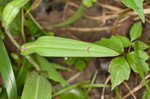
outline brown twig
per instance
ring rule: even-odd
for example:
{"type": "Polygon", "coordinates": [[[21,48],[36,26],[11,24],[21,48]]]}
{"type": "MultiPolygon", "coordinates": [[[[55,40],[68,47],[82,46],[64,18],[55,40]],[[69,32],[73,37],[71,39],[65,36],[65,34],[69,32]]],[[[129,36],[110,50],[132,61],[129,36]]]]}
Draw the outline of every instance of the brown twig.
{"type": "Polygon", "coordinates": [[[76,27],[72,27],[62,28],[60,29],[72,31],[87,32],[92,32],[103,31],[111,29],[111,27],[107,26],[105,27],[100,27],[86,28],[82,28],[78,27],[80,28],[76,27]]]}
{"type": "Polygon", "coordinates": [[[134,97],[132,98],[137,99],[135,95],[133,94],[135,93],[132,93],[130,88],[126,82],[123,83],[125,87],[129,90],[129,93],[134,97]]]}
{"type": "Polygon", "coordinates": [[[102,6],[102,7],[113,11],[118,12],[123,9],[115,6],[114,6],[106,4],[103,4],[99,2],[98,5],[102,6]]]}
{"type": "MultiPolygon", "coordinates": [[[[101,97],[100,99],[104,99],[105,89],[105,87],[103,87],[101,97]]],[[[104,85],[108,85],[106,84],[110,81],[111,77],[109,76],[108,76],[104,84],[104,85]]]]}
{"type": "MultiPolygon", "coordinates": [[[[144,84],[141,80],[141,83],[129,92],[121,98],[124,99],[125,99],[131,95],[131,93],[135,93],[136,92],[145,86],[144,85],[144,84]]],[[[148,74],[145,78],[145,79],[149,79],[150,78],[150,74],[148,74]]],[[[150,80],[146,80],[147,84],[148,82],[149,84],[150,80]]]]}

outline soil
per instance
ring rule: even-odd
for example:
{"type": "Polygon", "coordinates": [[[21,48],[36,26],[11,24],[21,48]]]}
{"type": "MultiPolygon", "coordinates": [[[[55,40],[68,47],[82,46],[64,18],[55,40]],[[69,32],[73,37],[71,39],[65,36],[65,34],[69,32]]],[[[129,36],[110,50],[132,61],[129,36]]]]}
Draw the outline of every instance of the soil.
{"type": "MultiPolygon", "coordinates": [[[[119,0],[98,0],[98,2],[92,7],[88,8],[84,8],[84,14],[79,20],[68,26],[66,28],[46,29],[46,31],[50,32],[54,32],[55,35],[61,37],[74,39],[89,42],[93,42],[99,40],[103,37],[109,37],[114,34],[118,34],[123,35],[128,37],[128,33],[131,26],[134,22],[139,20],[139,19],[136,15],[134,16],[128,16],[122,19],[118,16],[114,18],[107,19],[108,16],[114,15],[120,11],[121,10],[127,8],[121,4],[119,0]],[[105,29],[103,31],[98,29],[103,28],[104,27],[109,27],[105,29]],[[71,27],[78,28],[75,30],[70,30],[71,27]],[[89,29],[89,31],[84,31],[85,27],[89,29]],[[94,28],[99,28],[96,30],[91,30],[94,28]],[[82,31],[77,29],[80,28],[82,29],[82,31]]],[[[37,21],[38,22],[44,27],[43,23],[44,24],[48,24],[50,25],[60,23],[65,20],[69,17],[72,16],[79,6],[80,2],[80,0],[43,0],[38,8],[34,9],[32,12],[37,21]]],[[[111,59],[109,58],[94,58],[88,62],[87,63],[86,69],[82,72],[78,78],[72,81],[72,83],[84,81],[89,82],[92,78],[95,71],[98,71],[97,79],[96,79],[95,83],[104,83],[109,76],[108,67],[108,65],[111,59]]],[[[131,73],[130,80],[126,81],[125,82],[131,90],[133,89],[140,84],[141,81],[140,76],[134,73],[131,73]]],[[[140,39],[149,44],[150,44],[150,34],[149,32],[150,24],[147,20],[146,22],[143,26],[143,34],[141,38],[140,39]]],[[[102,92],[102,88],[95,88],[91,90],[89,99],[101,99],[102,92]]],[[[110,88],[106,88],[105,93],[104,92],[105,99],[117,99],[115,93],[115,91],[111,91],[111,89],[110,88]]],[[[78,72],[73,66],[69,66],[73,69],[73,72],[62,71],[61,73],[65,79],[68,79],[74,75],[78,72]]],[[[130,92],[129,91],[125,85],[126,84],[121,84],[119,87],[119,91],[121,98],[122,99],[124,95],[125,95],[130,92]]],[[[141,88],[133,94],[136,96],[136,99],[141,99],[143,92],[144,88],[141,88]]],[[[64,58],[59,58],[52,60],[55,62],[62,65],[67,66],[64,62],[64,58]]],[[[125,99],[135,99],[131,94],[129,97],[123,99],[125,99]]],[[[148,14],[146,18],[149,18],[148,14]]],[[[107,83],[110,84],[110,81],[107,83]]],[[[145,5],[149,5],[149,2],[148,4],[145,5]]],[[[10,51],[14,51],[14,48],[13,50],[10,51]]],[[[7,48],[10,49],[12,48],[7,48]]]]}

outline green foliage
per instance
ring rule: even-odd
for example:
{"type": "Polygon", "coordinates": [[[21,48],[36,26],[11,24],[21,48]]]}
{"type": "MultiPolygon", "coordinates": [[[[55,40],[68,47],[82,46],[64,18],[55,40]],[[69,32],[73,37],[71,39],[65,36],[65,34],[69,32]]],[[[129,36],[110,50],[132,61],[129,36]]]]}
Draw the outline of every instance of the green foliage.
{"type": "MultiPolygon", "coordinates": [[[[20,68],[16,78],[18,79],[16,79],[17,85],[18,90],[19,88],[18,92],[19,90],[20,91],[21,88],[24,84],[26,76],[28,72],[28,70],[31,66],[31,64],[25,59],[24,58],[22,64],[21,69],[20,68]]],[[[19,93],[20,93],[21,92],[19,92],[19,93]]]]}
{"type": "Polygon", "coordinates": [[[86,62],[87,62],[92,59],[89,57],[88,58],[84,57],[73,57],[71,58],[67,58],[69,59],[65,60],[65,63],[69,65],[74,65],[76,69],[82,72],[86,67],[86,62]]]}
{"type": "MultiPolygon", "coordinates": [[[[67,84],[67,83],[56,70],[56,69],[57,68],[53,67],[54,63],[50,64],[52,63],[49,62],[44,58],[37,55],[36,58],[36,59],[40,65],[41,72],[42,71],[43,71],[47,73],[49,79],[53,80],[54,81],[59,82],[63,84],[67,84]]],[[[55,65],[56,65],[57,64],[55,64],[55,65]]]]}
{"type": "Polygon", "coordinates": [[[59,99],[84,99],[84,94],[81,90],[77,89],[73,89],[68,92],[64,93],[59,96],[59,99]]]}
{"type": "Polygon", "coordinates": [[[143,22],[145,22],[144,12],[143,7],[143,1],[145,0],[122,0],[122,1],[127,7],[131,8],[139,15],[143,22]]]}
{"type": "MultiPolygon", "coordinates": [[[[143,72],[147,73],[149,71],[149,67],[147,63],[144,61],[148,60],[149,57],[146,52],[142,51],[139,51],[140,55],[140,59],[142,63],[142,68],[143,72]]],[[[138,71],[135,58],[137,58],[135,56],[135,52],[132,52],[127,55],[127,60],[129,64],[133,71],[138,73],[140,71],[138,71]]]]}
{"type": "MultiPolygon", "coordinates": [[[[17,96],[22,94],[21,99],[51,99],[55,96],[59,96],[59,99],[87,99],[90,89],[96,87],[107,87],[103,84],[94,84],[96,77],[97,72],[96,71],[90,84],[86,83],[77,83],[70,85],[60,74],[57,70],[65,70],[71,72],[72,70],[70,69],[49,61],[47,58],[41,56],[56,57],[72,57],[65,61],[69,65],[73,65],[81,72],[85,69],[87,60],[88,62],[91,57],[112,57],[109,68],[111,79],[112,85],[112,89],[121,84],[124,80],[128,80],[132,69],[135,73],[139,73],[147,89],[143,95],[143,99],[149,99],[150,89],[145,79],[145,74],[149,71],[149,67],[146,61],[150,58],[144,50],[148,49],[150,47],[143,42],[136,40],[141,36],[142,32],[142,26],[141,22],[137,22],[132,26],[129,34],[130,40],[126,37],[118,35],[114,35],[110,38],[103,38],[99,41],[94,44],[65,38],[55,37],[53,32],[46,33],[43,29],[33,17],[30,13],[26,16],[24,25],[24,13],[28,8],[32,8],[34,4],[30,7],[25,7],[29,0],[0,0],[0,19],[8,37],[9,37],[15,46],[21,51],[22,55],[17,55],[17,60],[14,56],[13,58],[16,59],[13,65],[17,65],[13,69],[3,42],[2,40],[4,36],[1,30],[0,31],[0,71],[3,81],[5,88],[0,89],[0,99],[17,99],[21,97],[17,96]],[[12,33],[18,34],[19,33],[24,33],[24,26],[29,30],[30,37],[23,41],[29,41],[20,48],[19,44],[15,40],[11,34],[12,33]],[[85,92],[79,89],[89,88],[85,92]],[[16,83],[14,74],[16,74],[17,84],[16,83]],[[28,39],[32,37],[35,41],[28,39]],[[51,83],[55,85],[53,85],[54,90],[53,91],[51,83]],[[24,85],[23,93],[21,90],[23,86],[24,85]],[[27,56],[31,54],[35,54],[31,56],[27,56]],[[47,36],[40,36],[45,34],[47,36]],[[30,69],[32,65],[34,68],[30,69]],[[52,96],[52,90],[54,94],[52,96]],[[25,59],[27,57],[28,61],[25,59]],[[7,32],[10,31],[11,33],[7,32]]],[[[49,25],[44,28],[49,29],[67,26],[78,20],[83,15],[83,11],[84,7],[91,7],[98,0],[82,0],[80,6],[73,16],[69,18],[61,23],[54,25],[49,25]]],[[[139,15],[143,22],[145,22],[143,7],[143,0],[122,0],[123,3],[128,7],[133,9],[139,15]]],[[[23,39],[25,37],[22,35],[23,39]]]]}
{"type": "Polygon", "coordinates": [[[28,74],[25,85],[23,91],[23,95],[22,93],[21,99],[27,99],[28,96],[28,99],[52,99],[52,87],[50,83],[46,78],[41,75],[40,75],[35,72],[32,72],[28,74]]]}
{"type": "Polygon", "coordinates": [[[142,26],[140,22],[137,22],[132,26],[129,34],[130,36],[131,41],[130,42],[128,38],[118,35],[113,36],[110,38],[103,38],[99,41],[96,42],[96,44],[110,48],[116,51],[121,54],[122,53],[124,52],[124,48],[128,48],[128,53],[126,56],[125,54],[122,56],[112,59],[112,60],[109,67],[109,71],[111,75],[112,89],[113,89],[125,80],[128,80],[130,73],[130,68],[135,72],[139,73],[143,73],[143,74],[148,72],[149,71],[149,67],[147,63],[146,62],[149,58],[149,57],[146,52],[143,51],[148,48],[150,47],[146,44],[140,41],[136,41],[136,39],[137,39],[141,36],[142,32],[142,26]],[[141,69],[138,69],[137,64],[137,58],[140,58],[140,61],[141,69]],[[135,51],[130,52],[131,48],[137,49],[139,50],[135,52],[135,51]],[[138,56],[134,53],[138,52],[138,56]],[[136,44],[138,44],[138,49],[136,45],[136,44]],[[116,71],[118,72],[115,72],[116,71]]]}
{"type": "Polygon", "coordinates": [[[1,48],[0,53],[0,73],[2,76],[3,80],[7,93],[9,99],[17,99],[18,95],[17,97],[17,90],[15,78],[14,73],[12,68],[11,63],[8,56],[7,52],[3,43],[2,39],[0,37],[0,50],[1,48]]]}
{"type": "Polygon", "coordinates": [[[29,18],[25,21],[25,26],[27,27],[29,31],[32,35],[38,32],[38,29],[34,22],[29,18]]]}
{"type": "Polygon", "coordinates": [[[22,18],[22,15],[21,10],[10,24],[9,27],[9,31],[10,29],[11,33],[18,34],[21,32],[21,28],[22,20],[21,22],[22,18]]]}
{"type": "MultiPolygon", "coordinates": [[[[139,43],[135,43],[135,46],[136,44],[134,51],[135,49],[135,58],[137,67],[139,74],[142,79],[142,81],[143,81],[146,88],[149,94],[150,94],[150,88],[147,82],[146,81],[144,72],[142,71],[143,63],[141,59],[140,53],[140,49],[138,49],[139,47],[139,43]]],[[[145,57],[142,59],[147,59],[145,57]]]]}
{"type": "Polygon", "coordinates": [[[96,44],[107,47],[108,48],[112,49],[121,54],[122,52],[123,54],[124,49],[123,48],[123,44],[120,38],[116,37],[117,36],[112,36],[112,37],[108,39],[106,38],[102,38],[100,41],[96,42],[96,44]]]}
{"type": "Polygon", "coordinates": [[[101,57],[116,56],[120,54],[111,49],[101,46],[100,46],[90,43],[83,42],[75,40],[68,39],[57,37],[48,36],[44,36],[42,37],[41,37],[37,40],[34,42],[28,43],[22,46],[22,55],[28,55],[33,53],[37,53],[42,56],[60,57],[70,57],[68,56],[75,57],[101,57]]]}
{"type": "Polygon", "coordinates": [[[144,94],[143,95],[142,99],[150,99],[150,93],[149,95],[148,91],[145,90],[144,94]]]}
{"type": "Polygon", "coordinates": [[[14,1],[9,2],[5,7],[3,11],[2,20],[3,26],[6,28],[8,28],[11,23],[15,18],[19,12],[20,10],[29,0],[18,0],[20,1],[16,0],[12,0],[14,1]]]}
{"type": "Polygon", "coordinates": [[[2,92],[0,96],[0,99],[8,99],[8,98],[7,94],[5,90],[2,90],[2,92]]]}
{"type": "Polygon", "coordinates": [[[92,4],[98,1],[96,0],[82,0],[82,3],[87,7],[92,7],[94,5],[92,4]]]}
{"type": "Polygon", "coordinates": [[[63,27],[68,25],[71,24],[79,19],[83,14],[83,8],[84,8],[82,4],[81,3],[80,7],[75,14],[63,22],[62,22],[59,24],[47,26],[50,28],[57,27],[63,27]]]}
{"type": "Polygon", "coordinates": [[[125,80],[129,80],[128,79],[130,75],[130,68],[128,63],[123,56],[122,57],[118,57],[112,60],[110,64],[109,71],[111,74],[112,89],[113,89],[125,80]]]}
{"type": "Polygon", "coordinates": [[[138,45],[139,48],[137,49],[144,50],[145,50],[149,48],[149,44],[148,46],[146,43],[139,41],[134,42],[132,44],[132,46],[135,50],[136,45],[135,47],[135,43],[138,43],[139,47],[138,45]]]}
{"type": "Polygon", "coordinates": [[[142,33],[142,27],[141,22],[138,22],[134,24],[131,29],[129,34],[130,36],[131,41],[133,41],[140,37],[142,33]]]}
{"type": "Polygon", "coordinates": [[[127,38],[123,36],[117,35],[115,36],[120,39],[125,49],[126,48],[130,46],[130,42],[128,38],[127,38]]]}
{"type": "Polygon", "coordinates": [[[3,10],[5,6],[10,0],[0,0],[0,21],[1,19],[3,10]]]}
{"type": "Polygon", "coordinates": [[[85,69],[86,65],[86,63],[84,61],[80,60],[76,62],[75,65],[76,69],[80,70],[78,71],[83,71],[85,69]]]}

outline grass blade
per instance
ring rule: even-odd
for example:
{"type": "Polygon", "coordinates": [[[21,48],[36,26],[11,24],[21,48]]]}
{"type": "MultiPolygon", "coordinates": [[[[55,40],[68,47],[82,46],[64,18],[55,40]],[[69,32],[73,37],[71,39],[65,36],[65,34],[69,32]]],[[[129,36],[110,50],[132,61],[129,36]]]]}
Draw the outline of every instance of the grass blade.
{"type": "Polygon", "coordinates": [[[2,40],[0,37],[0,72],[2,76],[3,80],[7,93],[8,97],[10,98],[8,99],[17,99],[17,91],[15,78],[11,64],[6,50],[2,40]]]}
{"type": "Polygon", "coordinates": [[[63,22],[58,24],[52,25],[46,27],[47,29],[50,28],[54,28],[66,26],[70,24],[71,24],[79,19],[83,14],[83,8],[85,7],[81,4],[79,8],[75,14],[63,22]]]}

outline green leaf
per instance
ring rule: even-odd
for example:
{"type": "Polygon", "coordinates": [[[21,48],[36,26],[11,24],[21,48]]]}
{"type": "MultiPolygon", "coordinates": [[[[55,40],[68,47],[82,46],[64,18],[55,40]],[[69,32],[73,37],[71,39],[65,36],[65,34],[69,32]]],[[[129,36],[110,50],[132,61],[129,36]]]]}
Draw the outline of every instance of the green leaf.
{"type": "Polygon", "coordinates": [[[135,57],[137,68],[139,72],[140,77],[141,77],[144,84],[149,94],[150,94],[150,88],[147,82],[146,81],[144,72],[141,70],[143,70],[142,67],[143,65],[139,51],[138,47],[139,49],[138,45],[139,47],[139,44],[137,42],[134,50],[135,54],[135,57]]]}
{"type": "Polygon", "coordinates": [[[73,58],[67,58],[69,59],[65,60],[65,62],[67,65],[71,65],[76,64],[74,63],[78,60],[77,59],[76,57],[71,57],[73,58]]]}
{"type": "Polygon", "coordinates": [[[0,0],[0,19],[1,21],[2,13],[2,12],[5,6],[10,0],[0,0]]]}
{"type": "Polygon", "coordinates": [[[145,61],[149,59],[149,55],[145,52],[142,50],[138,50],[139,56],[139,58],[145,61]]]}
{"type": "Polygon", "coordinates": [[[0,86],[0,95],[2,92],[2,88],[0,86]]]}
{"type": "Polygon", "coordinates": [[[47,62],[49,61],[44,58],[40,56],[36,55],[36,59],[39,64],[40,64],[40,68],[41,70],[46,72],[48,74],[48,78],[54,81],[59,82],[64,84],[68,84],[67,83],[62,77],[59,73],[60,72],[57,72],[55,67],[53,67],[54,64],[49,63],[51,62],[47,62]]]}
{"type": "Polygon", "coordinates": [[[81,4],[79,8],[75,14],[63,22],[59,23],[60,24],[52,25],[48,26],[48,28],[59,27],[63,27],[68,25],[71,24],[79,19],[83,14],[83,10],[84,6],[81,4]]]}
{"type": "Polygon", "coordinates": [[[0,72],[2,76],[3,81],[6,89],[7,93],[9,99],[17,99],[17,90],[15,78],[11,64],[11,63],[8,56],[7,52],[3,43],[2,39],[0,37],[0,72]]]}
{"type": "Polygon", "coordinates": [[[0,99],[8,99],[8,98],[6,90],[3,89],[2,93],[0,95],[0,99]]]}
{"type": "Polygon", "coordinates": [[[132,26],[129,34],[130,36],[131,41],[133,41],[140,37],[142,33],[142,26],[141,22],[138,22],[136,23],[132,26]]]}
{"type": "MultiPolygon", "coordinates": [[[[146,73],[149,71],[149,67],[147,63],[145,61],[149,59],[149,57],[146,52],[139,50],[139,55],[142,65],[142,71],[146,73]]],[[[139,73],[138,69],[137,68],[136,61],[135,52],[131,52],[126,56],[127,58],[127,60],[129,64],[133,71],[139,73]]]]}
{"type": "Polygon", "coordinates": [[[150,46],[145,43],[140,41],[137,41],[132,43],[132,47],[135,48],[135,43],[138,43],[139,47],[138,45],[139,48],[137,49],[141,50],[145,50],[149,48],[149,47],[150,46]]]}
{"type": "Polygon", "coordinates": [[[60,90],[54,93],[53,96],[58,96],[64,93],[76,88],[82,84],[80,83],[74,83],[76,84],[65,86],[65,87],[60,89],[60,90]]]}
{"type": "Polygon", "coordinates": [[[59,57],[101,57],[116,56],[120,54],[111,49],[105,47],[90,43],[83,42],[75,40],[68,39],[64,38],[48,36],[42,36],[44,37],[40,37],[37,41],[29,43],[26,44],[22,46],[22,55],[28,55],[33,53],[37,53],[42,56],[46,56],[59,57]]]}
{"type": "Polygon", "coordinates": [[[52,87],[50,83],[47,79],[42,76],[39,75],[35,72],[31,72],[33,73],[29,73],[27,77],[25,85],[23,91],[23,95],[22,93],[21,99],[52,99],[52,87]]]}
{"type": "Polygon", "coordinates": [[[123,56],[119,57],[118,57],[112,60],[109,67],[109,71],[111,76],[112,88],[113,89],[120,84],[125,80],[128,80],[129,78],[130,72],[130,68],[127,62],[123,56]]]}
{"type": "Polygon", "coordinates": [[[14,0],[10,2],[5,6],[5,7],[2,14],[2,20],[3,26],[7,29],[11,23],[15,18],[19,12],[20,10],[29,0],[14,0]]]}
{"type": "Polygon", "coordinates": [[[56,69],[61,70],[72,71],[72,69],[65,67],[55,63],[50,63],[56,70],[58,70],[56,69]]]}
{"type": "Polygon", "coordinates": [[[80,71],[82,72],[85,68],[86,67],[86,63],[82,60],[78,60],[75,64],[75,68],[80,71]]]}
{"type": "Polygon", "coordinates": [[[32,21],[29,15],[28,14],[26,21],[25,19],[25,23],[24,23],[26,27],[29,31],[31,35],[33,35],[39,31],[38,27],[36,25],[33,21],[33,19],[32,21]]]}
{"type": "Polygon", "coordinates": [[[19,93],[22,86],[23,85],[24,85],[25,80],[28,70],[31,66],[31,64],[25,59],[23,59],[21,69],[20,69],[18,74],[17,75],[17,86],[19,90],[18,89],[19,93]]]}
{"type": "Polygon", "coordinates": [[[10,0],[0,0],[0,6],[3,6],[7,4],[10,0]]]}
{"type": "Polygon", "coordinates": [[[135,9],[135,12],[139,15],[143,22],[145,22],[144,12],[143,7],[143,1],[145,0],[121,0],[126,6],[133,9],[134,11],[135,9]]]}
{"type": "Polygon", "coordinates": [[[64,93],[59,96],[59,99],[84,99],[84,94],[81,90],[77,89],[73,89],[68,92],[64,93]]]}
{"type": "Polygon", "coordinates": [[[96,44],[107,47],[108,48],[112,49],[118,52],[119,53],[123,53],[124,49],[123,50],[123,45],[120,39],[115,36],[110,37],[112,38],[106,39],[108,38],[103,38],[99,41],[96,42],[96,44]]]}
{"type": "Polygon", "coordinates": [[[130,46],[130,42],[128,38],[120,35],[116,35],[116,37],[120,39],[125,49],[126,48],[130,46]]]}
{"type": "Polygon", "coordinates": [[[150,99],[150,95],[147,90],[145,90],[143,95],[142,99],[150,99]]]}
{"type": "Polygon", "coordinates": [[[90,7],[94,4],[93,3],[97,1],[98,0],[82,0],[82,2],[86,7],[90,7]]]}
{"type": "Polygon", "coordinates": [[[21,13],[22,15],[21,10],[10,24],[9,27],[9,31],[10,29],[11,33],[15,34],[19,34],[21,31],[21,22],[22,18],[21,13]]]}

